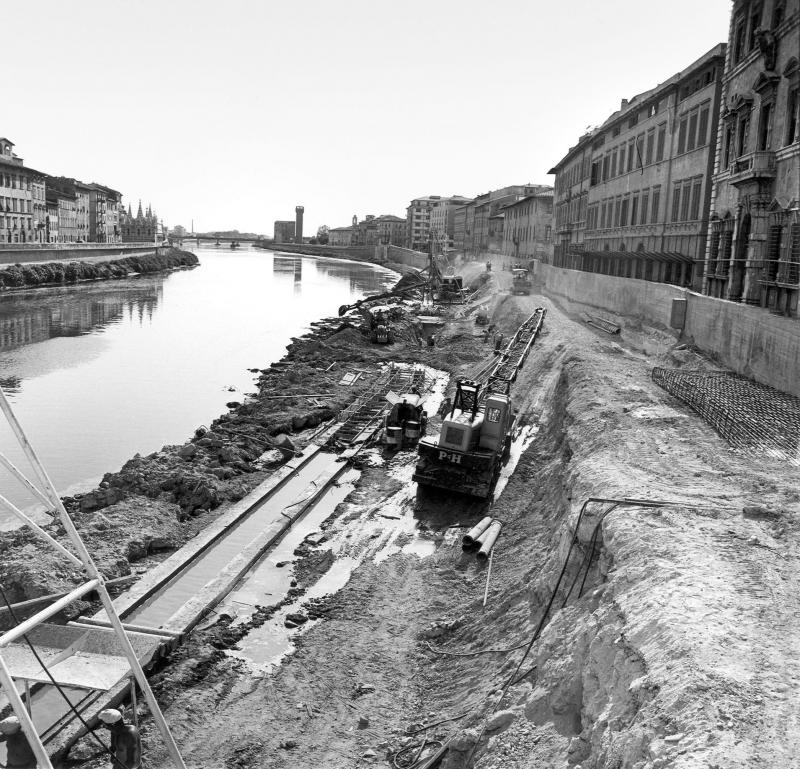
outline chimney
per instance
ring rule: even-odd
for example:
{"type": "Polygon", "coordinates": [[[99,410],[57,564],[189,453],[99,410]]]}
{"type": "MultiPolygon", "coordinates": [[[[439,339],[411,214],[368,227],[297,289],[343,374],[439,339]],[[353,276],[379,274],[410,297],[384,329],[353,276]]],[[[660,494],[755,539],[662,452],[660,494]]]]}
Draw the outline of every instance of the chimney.
{"type": "Polygon", "coordinates": [[[303,222],[304,206],[296,206],[295,213],[296,211],[295,232],[295,242],[301,244],[303,243],[303,222]]]}
{"type": "Polygon", "coordinates": [[[621,103],[620,110],[624,110],[628,105],[629,104],[629,100],[625,98],[624,97],[621,101],[621,103]]]}

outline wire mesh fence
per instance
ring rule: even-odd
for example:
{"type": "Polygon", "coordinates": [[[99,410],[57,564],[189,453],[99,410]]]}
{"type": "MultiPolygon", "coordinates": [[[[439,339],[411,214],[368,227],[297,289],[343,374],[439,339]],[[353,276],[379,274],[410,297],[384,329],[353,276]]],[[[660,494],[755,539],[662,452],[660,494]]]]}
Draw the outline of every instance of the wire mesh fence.
{"type": "Polygon", "coordinates": [[[800,439],[800,398],[785,393],[730,372],[683,371],[674,369],[653,368],[652,379],[663,388],[686,403],[735,448],[752,453],[765,454],[800,465],[798,446],[800,439]]]}

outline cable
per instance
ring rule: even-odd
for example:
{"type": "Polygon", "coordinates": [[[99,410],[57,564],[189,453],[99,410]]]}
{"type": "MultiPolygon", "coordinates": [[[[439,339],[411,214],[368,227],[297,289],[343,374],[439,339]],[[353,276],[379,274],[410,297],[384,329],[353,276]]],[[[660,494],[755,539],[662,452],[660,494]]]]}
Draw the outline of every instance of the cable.
{"type": "MultiPolygon", "coordinates": [[[[124,762],[119,759],[105,743],[98,737],[75,707],[69,698],[54,678],[30,640],[27,634],[23,634],[23,638],[40,666],[50,680],[53,685],[67,704],[72,712],[91,736],[121,769],[130,769],[124,762]]],[[[13,609],[1,584],[0,585],[0,592],[13,621],[17,627],[20,623],[13,609]]]]}

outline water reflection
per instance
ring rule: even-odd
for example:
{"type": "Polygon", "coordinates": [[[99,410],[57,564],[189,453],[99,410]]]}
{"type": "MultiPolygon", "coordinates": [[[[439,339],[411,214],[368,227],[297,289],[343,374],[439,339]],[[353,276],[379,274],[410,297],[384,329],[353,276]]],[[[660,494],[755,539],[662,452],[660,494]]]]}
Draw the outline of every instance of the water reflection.
{"type": "Polygon", "coordinates": [[[0,351],[5,351],[57,337],[81,335],[109,324],[119,322],[126,312],[132,317],[137,316],[140,322],[150,321],[163,292],[163,277],[157,279],[127,279],[124,287],[118,286],[113,290],[96,287],[86,290],[62,289],[39,289],[6,295],[0,302],[0,351]]]}

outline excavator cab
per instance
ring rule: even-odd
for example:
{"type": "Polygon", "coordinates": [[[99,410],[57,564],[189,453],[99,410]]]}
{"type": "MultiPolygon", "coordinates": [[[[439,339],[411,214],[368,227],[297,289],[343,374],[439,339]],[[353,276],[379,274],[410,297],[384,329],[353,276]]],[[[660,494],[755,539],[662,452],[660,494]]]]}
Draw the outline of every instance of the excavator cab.
{"type": "Polygon", "coordinates": [[[481,384],[470,380],[458,380],[456,387],[456,391],[451,410],[443,420],[439,443],[440,447],[461,452],[467,452],[476,446],[480,437],[484,416],[479,410],[481,384]]]}

